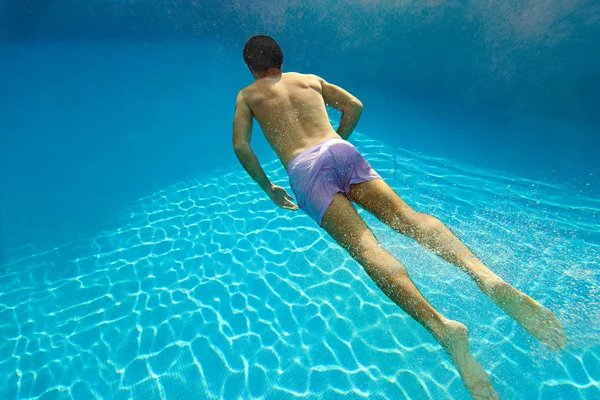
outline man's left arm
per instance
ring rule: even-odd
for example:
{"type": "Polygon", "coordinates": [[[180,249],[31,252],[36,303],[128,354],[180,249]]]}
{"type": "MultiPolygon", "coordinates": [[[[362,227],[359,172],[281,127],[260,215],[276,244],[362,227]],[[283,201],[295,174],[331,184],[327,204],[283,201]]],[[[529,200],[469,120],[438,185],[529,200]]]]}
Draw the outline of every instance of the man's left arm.
{"type": "Polygon", "coordinates": [[[236,155],[241,164],[247,172],[259,185],[271,199],[276,204],[283,208],[294,210],[298,208],[292,201],[292,197],[282,188],[270,182],[253,151],[250,146],[250,142],[252,130],[253,116],[252,112],[240,92],[236,101],[236,108],[233,127],[233,147],[236,155]]]}

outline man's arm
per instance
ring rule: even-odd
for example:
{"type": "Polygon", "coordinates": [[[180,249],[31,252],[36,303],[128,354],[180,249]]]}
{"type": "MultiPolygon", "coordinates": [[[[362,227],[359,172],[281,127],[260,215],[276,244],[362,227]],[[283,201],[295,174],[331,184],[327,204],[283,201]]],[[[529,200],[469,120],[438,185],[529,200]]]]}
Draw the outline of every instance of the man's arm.
{"type": "Polygon", "coordinates": [[[248,173],[259,185],[267,193],[272,184],[264,172],[255,154],[250,146],[250,142],[252,130],[253,116],[252,112],[243,98],[241,91],[237,96],[233,128],[233,143],[234,151],[241,164],[248,173]]]}
{"type": "Polygon", "coordinates": [[[329,83],[320,78],[322,87],[322,95],[326,104],[338,110],[342,111],[342,115],[337,132],[343,139],[347,140],[355,128],[362,113],[363,107],[362,103],[354,96],[340,87],[329,83]]]}
{"type": "Polygon", "coordinates": [[[272,184],[264,172],[255,154],[250,146],[250,142],[252,130],[253,115],[241,92],[237,96],[233,128],[233,143],[234,151],[241,164],[248,173],[277,205],[283,208],[294,210],[299,208],[292,202],[293,198],[282,188],[276,185],[272,184]]]}

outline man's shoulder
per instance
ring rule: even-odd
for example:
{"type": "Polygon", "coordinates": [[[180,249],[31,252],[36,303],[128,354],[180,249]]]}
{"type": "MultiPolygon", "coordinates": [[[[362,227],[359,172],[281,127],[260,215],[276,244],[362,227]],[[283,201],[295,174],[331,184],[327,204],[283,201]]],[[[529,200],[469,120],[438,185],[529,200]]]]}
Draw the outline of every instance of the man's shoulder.
{"type": "Polygon", "coordinates": [[[300,85],[300,86],[313,88],[318,91],[322,89],[322,85],[323,81],[320,77],[314,74],[305,74],[293,72],[290,72],[288,76],[290,81],[300,85]]]}
{"type": "Polygon", "coordinates": [[[255,84],[255,82],[252,83],[242,88],[238,93],[239,96],[243,96],[245,92],[246,93],[252,90],[255,84]]]}
{"type": "Polygon", "coordinates": [[[255,82],[254,82],[239,90],[237,97],[237,101],[245,101],[245,100],[255,88],[255,82]]]}
{"type": "Polygon", "coordinates": [[[283,74],[286,75],[301,78],[310,79],[321,80],[322,78],[314,74],[301,73],[297,72],[287,72],[283,74]]]}

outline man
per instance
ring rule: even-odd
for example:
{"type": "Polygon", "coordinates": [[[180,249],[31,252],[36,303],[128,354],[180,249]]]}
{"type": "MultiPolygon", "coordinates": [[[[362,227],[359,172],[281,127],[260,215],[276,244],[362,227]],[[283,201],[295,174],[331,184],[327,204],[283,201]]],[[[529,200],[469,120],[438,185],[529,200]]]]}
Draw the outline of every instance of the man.
{"type": "Polygon", "coordinates": [[[353,201],[396,231],[410,237],[467,273],[496,304],[539,340],[557,351],[568,344],[562,326],[553,313],[494,274],[441,222],[435,217],[417,212],[407,205],[370,166],[360,153],[347,140],[358,122],[363,107],[358,98],[317,76],[282,72],[283,54],[278,44],[271,37],[259,35],[248,40],[243,51],[244,59],[255,79],[254,83],[241,90],[237,98],[233,132],[233,146],[240,163],[277,206],[291,210],[299,209],[285,189],[270,182],[250,147],[250,141],[253,117],[257,119],[267,140],[288,172],[290,184],[300,208],[312,218],[364,268],[367,273],[387,296],[428,330],[443,347],[456,366],[470,394],[476,399],[498,399],[488,376],[469,350],[467,328],[461,323],[445,318],[428,303],[415,286],[401,263],[380,246],[373,234],[354,208],[353,201]],[[326,104],[343,112],[339,127],[335,132],[328,119],[326,104]]]}

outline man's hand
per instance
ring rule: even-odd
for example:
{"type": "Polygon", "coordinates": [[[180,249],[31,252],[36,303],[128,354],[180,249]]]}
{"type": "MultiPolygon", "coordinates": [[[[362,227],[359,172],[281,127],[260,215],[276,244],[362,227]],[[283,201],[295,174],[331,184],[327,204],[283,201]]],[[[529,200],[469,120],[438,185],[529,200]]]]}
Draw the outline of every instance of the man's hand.
{"type": "Polygon", "coordinates": [[[269,196],[274,203],[281,208],[293,210],[298,210],[298,206],[293,203],[293,198],[289,195],[285,189],[279,186],[275,185],[271,185],[271,187],[266,191],[269,196]]]}

